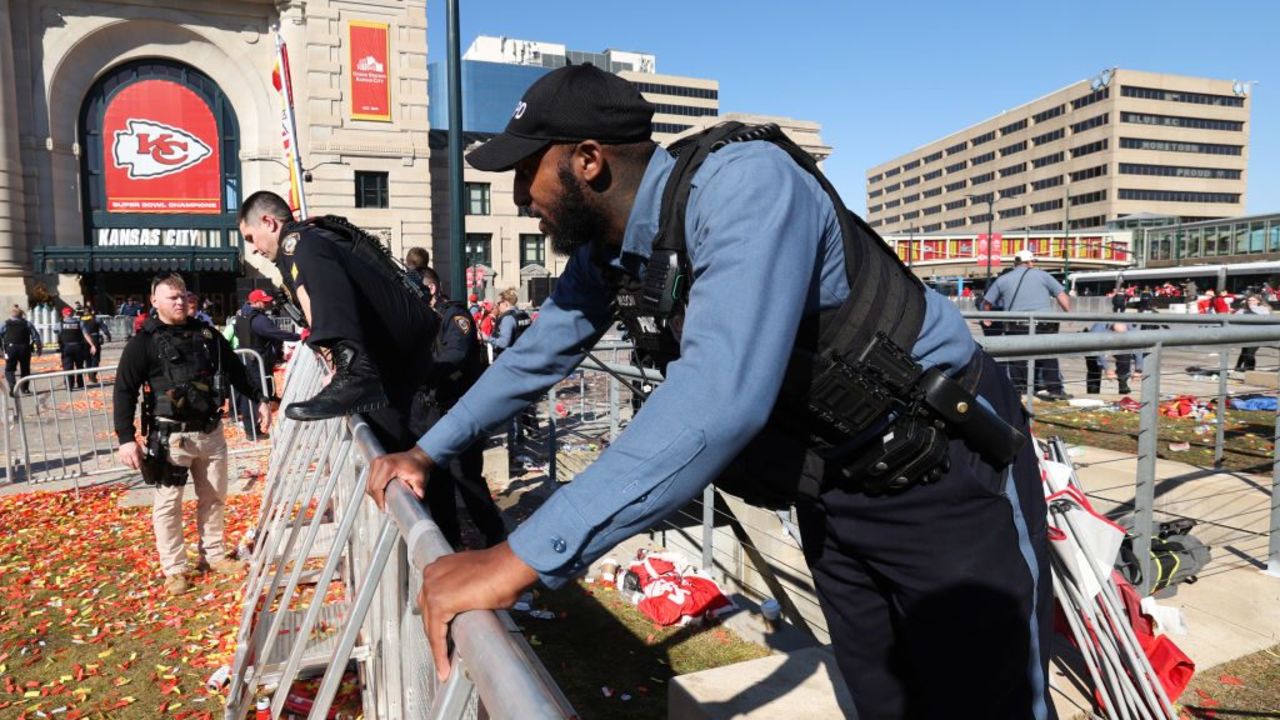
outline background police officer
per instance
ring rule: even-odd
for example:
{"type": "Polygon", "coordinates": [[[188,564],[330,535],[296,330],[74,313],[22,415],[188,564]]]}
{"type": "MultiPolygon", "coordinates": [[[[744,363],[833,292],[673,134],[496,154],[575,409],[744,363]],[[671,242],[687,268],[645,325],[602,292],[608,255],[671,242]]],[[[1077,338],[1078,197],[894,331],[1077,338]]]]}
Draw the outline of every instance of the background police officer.
{"type": "MultiPolygon", "coordinates": [[[[420,393],[413,414],[412,431],[417,436],[424,434],[463,396],[484,371],[483,347],[479,341],[474,323],[465,305],[438,295],[439,279],[437,273],[428,266],[419,269],[426,287],[432,292],[433,306],[441,321],[435,344],[434,367],[429,387],[420,393]]],[[[455,546],[461,546],[461,534],[457,514],[456,491],[460,491],[469,515],[484,538],[485,547],[491,547],[506,539],[506,528],[483,475],[484,438],[474,442],[433,475],[424,495],[432,516],[446,538],[455,546]]]]}
{"type": "MultiPolygon", "coordinates": [[[[262,387],[261,382],[264,378],[270,383],[276,365],[283,359],[283,343],[297,341],[301,338],[298,333],[281,329],[266,312],[273,302],[272,296],[261,289],[254,289],[248,294],[246,302],[234,318],[234,331],[240,348],[253,349],[262,359],[264,366],[260,374],[256,359],[250,356],[244,361],[251,381],[258,385],[263,395],[271,395],[268,387],[262,387]]],[[[254,432],[253,423],[258,411],[256,403],[249,397],[241,395],[237,397],[239,414],[247,437],[262,439],[268,436],[254,432]]]]}
{"type": "MultiPolygon", "coordinates": [[[[630,82],[587,64],[548,72],[528,89],[505,131],[468,155],[468,163],[483,171],[515,170],[514,198],[570,260],[533,326],[409,452],[385,456],[372,463],[366,485],[376,501],[396,478],[420,496],[427,474],[572,371],[627,307],[634,286],[611,280],[692,280],[678,345],[661,383],[622,434],[571,483],[560,488],[497,547],[445,556],[425,568],[418,601],[438,669],[448,674],[447,625],[460,611],[508,606],[536,579],[558,588],[618,543],[681,509],[745,452],[799,461],[812,457],[804,443],[764,434],[774,407],[840,402],[803,384],[803,397],[782,396],[787,366],[824,314],[869,310],[866,319],[836,325],[837,336],[883,328],[915,336],[889,348],[879,334],[840,347],[871,365],[939,383],[899,388],[891,395],[860,394],[867,405],[883,396],[899,399],[857,428],[916,426],[940,387],[965,403],[933,406],[954,414],[908,437],[868,433],[848,440],[850,454],[916,467],[921,457],[937,457],[895,492],[877,481],[878,465],[846,465],[838,454],[821,454],[816,466],[794,465],[785,476],[756,467],[756,477],[775,490],[806,479],[818,492],[796,498],[804,547],[841,668],[861,718],[954,717],[956,697],[978,698],[982,718],[1044,718],[1054,713],[1046,695],[1051,599],[1045,506],[1034,451],[1011,430],[1027,433],[1024,411],[1010,382],[978,347],[953,303],[917,282],[870,230],[854,221],[789,147],[744,136],[707,155],[688,180],[693,189],[683,210],[684,261],[656,249],[662,199],[678,160],[650,140],[654,108],[630,82]],[[880,448],[927,439],[928,454],[891,457],[880,448]],[[971,410],[984,416],[975,427],[954,418],[971,410]],[[846,269],[846,247],[862,256],[846,269]]],[[[883,392],[887,375],[850,368],[883,392]]],[[[850,389],[836,369],[822,376],[850,389]]],[[[796,354],[812,371],[816,357],[796,354]]]]}
{"type": "MultiPolygon", "coordinates": [[[[224,537],[224,509],[228,482],[226,442],[220,421],[225,382],[256,401],[264,400],[256,384],[250,382],[243,366],[226,340],[203,323],[188,316],[184,282],[180,275],[165,273],[153,279],[151,301],[156,313],[124,347],[115,379],[113,406],[114,427],[119,443],[118,458],[126,467],[143,471],[144,481],[155,486],[152,517],[165,588],[171,595],[189,591],[187,556],[183,539],[182,498],[188,470],[197,496],[199,570],[209,568],[222,573],[236,572],[243,566],[227,558],[224,537]],[[147,447],[145,454],[135,435],[134,419],[139,389],[145,389],[142,415],[147,447]]],[[[272,421],[269,404],[260,405],[259,420],[264,433],[272,421]]]]}
{"type": "MultiPolygon", "coordinates": [[[[90,341],[91,349],[86,358],[86,368],[94,369],[99,368],[104,341],[108,342],[112,340],[109,329],[106,324],[99,321],[91,306],[87,306],[82,314],[81,319],[84,329],[90,341]]],[[[89,374],[89,382],[98,383],[98,374],[94,372],[89,374]]]]}
{"type": "Polygon", "coordinates": [[[336,374],[314,398],[285,407],[286,417],[306,421],[363,413],[385,448],[403,449],[413,444],[408,425],[414,393],[425,384],[431,371],[431,345],[439,322],[424,291],[407,279],[377,240],[362,238],[363,233],[339,218],[318,218],[295,223],[288,205],[279,195],[262,190],[247,197],[239,212],[239,231],[258,254],[277,264],[291,298],[295,299],[310,325],[307,345],[330,355],[336,374]]]}
{"type": "MultiPolygon", "coordinates": [[[[75,314],[72,308],[64,306],[58,332],[58,337],[63,371],[86,368],[90,356],[98,351],[98,346],[92,339],[82,319],[75,314]]],[[[81,372],[66,376],[68,391],[84,387],[85,378],[81,372]]]]}
{"type": "MultiPolygon", "coordinates": [[[[6,361],[5,375],[11,394],[15,389],[19,370],[21,378],[31,374],[31,358],[33,344],[37,354],[42,354],[43,350],[42,340],[36,328],[25,317],[24,311],[15,304],[10,311],[11,316],[0,328],[0,342],[3,346],[6,361]]],[[[32,392],[28,386],[27,392],[32,392]]]]}

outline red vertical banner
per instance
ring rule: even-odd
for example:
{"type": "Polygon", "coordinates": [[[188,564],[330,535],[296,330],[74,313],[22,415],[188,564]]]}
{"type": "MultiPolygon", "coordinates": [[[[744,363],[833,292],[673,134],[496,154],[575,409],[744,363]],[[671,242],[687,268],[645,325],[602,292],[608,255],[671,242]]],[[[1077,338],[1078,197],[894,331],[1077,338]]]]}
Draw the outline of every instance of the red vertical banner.
{"type": "Polygon", "coordinates": [[[351,118],[360,120],[391,121],[389,71],[389,33],[388,24],[353,20],[349,24],[349,74],[351,89],[351,118]]]}
{"type": "Polygon", "coordinates": [[[975,257],[977,266],[982,267],[998,267],[1001,263],[1001,250],[1002,234],[994,233],[990,237],[985,233],[981,233],[977,236],[975,257]]]}
{"type": "Polygon", "coordinates": [[[207,103],[187,87],[170,80],[139,80],[112,96],[104,114],[102,138],[104,142],[106,211],[120,213],[175,213],[216,214],[221,212],[221,166],[217,123],[207,103]]]}

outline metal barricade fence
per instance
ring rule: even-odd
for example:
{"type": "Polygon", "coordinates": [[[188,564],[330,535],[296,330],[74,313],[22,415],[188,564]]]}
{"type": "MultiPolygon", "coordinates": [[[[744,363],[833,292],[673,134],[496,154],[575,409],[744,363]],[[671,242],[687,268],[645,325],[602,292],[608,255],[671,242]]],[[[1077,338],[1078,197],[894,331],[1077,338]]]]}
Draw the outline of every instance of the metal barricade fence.
{"type": "MultiPolygon", "coordinates": [[[[1137,475],[1134,485],[1135,555],[1142,560],[1143,579],[1149,583],[1152,520],[1156,513],[1155,493],[1160,402],[1174,386],[1168,376],[1187,373],[1182,364],[1204,360],[1207,348],[1220,348],[1214,359],[1216,406],[1224,409],[1235,396],[1264,394],[1276,396],[1276,385],[1245,385],[1236,392],[1227,392],[1227,352],[1239,346],[1280,346],[1280,324],[1262,317],[1084,313],[1052,316],[1055,321],[1127,321],[1137,325],[1170,325],[1172,329],[1137,330],[1110,334],[1070,333],[978,338],[987,351],[1004,363],[1046,356],[1080,359],[1083,354],[1136,352],[1145,356],[1149,371],[1142,376],[1137,451],[1137,475]],[[1176,371],[1160,370],[1175,361],[1176,371]]],[[[826,625],[812,593],[812,581],[801,552],[799,535],[792,512],[772,513],[751,507],[708,486],[701,500],[679,511],[660,528],[652,528],[664,545],[702,556],[702,569],[756,596],[778,598],[788,619],[823,639],[826,625]]],[[[630,417],[628,384],[657,385],[663,378],[653,370],[633,367],[620,352],[606,356],[598,347],[577,372],[554,388],[540,405],[539,432],[530,434],[529,444],[542,444],[541,461],[552,479],[563,482],[594,459],[595,453],[579,458],[573,452],[584,441],[603,449],[630,417]],[[608,385],[603,391],[592,378],[608,385]]],[[[1280,500],[1280,457],[1273,448],[1280,444],[1280,418],[1278,414],[1270,453],[1258,459],[1258,469],[1271,469],[1270,507],[1254,509],[1250,513],[1270,512],[1264,531],[1241,531],[1241,537],[1261,544],[1247,548],[1275,575],[1280,575],[1280,500]]],[[[1213,421],[1214,463],[1220,467],[1225,452],[1224,433],[1227,412],[1219,411],[1213,421]]],[[[1070,406],[1038,402],[1029,392],[1027,403],[1034,403],[1037,422],[1044,422],[1070,406]]],[[[1043,315],[972,313],[969,319],[1046,320],[1043,315]]],[[[1280,357],[1258,367],[1273,374],[1280,370],[1280,357]]],[[[1200,521],[1230,526],[1232,518],[1206,518],[1200,521]]]]}
{"type": "MultiPolygon", "coordinates": [[[[256,443],[263,438],[257,421],[256,412],[257,404],[240,394],[233,386],[229,386],[227,421],[240,426],[251,443],[256,443]]],[[[256,382],[266,398],[275,397],[274,376],[265,369],[264,360],[258,352],[249,348],[238,348],[235,352],[244,364],[251,381],[256,382]]],[[[251,445],[230,451],[229,454],[240,454],[253,452],[255,448],[251,445]]]]}
{"type": "MultiPolygon", "coordinates": [[[[431,657],[413,601],[423,566],[451,550],[417,499],[396,483],[388,491],[385,515],[363,498],[367,464],[383,452],[367,425],[359,417],[310,423],[283,420],[276,432],[257,525],[234,661],[226,718],[245,718],[257,694],[271,694],[271,717],[280,717],[289,688],[299,676],[324,672],[309,718],[326,718],[348,663],[355,660],[366,718],[564,718],[573,716],[572,710],[505,612],[470,612],[456,617],[451,626],[456,649],[449,680],[437,683],[431,657]],[[306,587],[311,589],[308,599],[300,600],[306,587]]],[[[299,350],[287,370],[284,403],[310,396],[319,389],[324,369],[313,353],[299,350]]]]}
{"type": "MultiPolygon", "coordinates": [[[[74,478],[78,494],[79,478],[123,471],[114,458],[117,447],[111,409],[111,396],[116,368],[111,366],[35,374],[20,378],[15,385],[10,430],[17,434],[21,451],[21,474],[27,482],[36,483],[74,478]]],[[[11,474],[10,481],[17,479],[11,474]]]]}
{"type": "MultiPolygon", "coordinates": [[[[117,367],[113,366],[59,371],[29,375],[18,379],[12,394],[6,392],[4,402],[7,483],[15,481],[20,477],[33,484],[61,480],[73,480],[78,494],[80,478],[102,475],[130,473],[114,459],[119,444],[114,432],[113,409],[113,386],[117,367]],[[11,435],[16,435],[21,458],[19,467],[15,468],[11,435]]],[[[262,387],[272,387],[259,355],[251,349],[236,350],[262,387]]],[[[230,410],[225,421],[239,423],[241,408],[248,404],[232,387],[229,394],[230,410]]],[[[259,440],[256,420],[248,424],[246,435],[252,441],[259,440]]],[[[232,455],[255,451],[252,445],[228,451],[232,455]]]]}

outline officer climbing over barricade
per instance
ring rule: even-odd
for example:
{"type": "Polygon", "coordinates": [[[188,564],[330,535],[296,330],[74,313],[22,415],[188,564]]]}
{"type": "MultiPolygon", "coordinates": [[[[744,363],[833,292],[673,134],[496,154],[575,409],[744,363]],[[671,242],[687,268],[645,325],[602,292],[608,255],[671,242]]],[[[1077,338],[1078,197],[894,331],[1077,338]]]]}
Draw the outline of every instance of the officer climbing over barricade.
{"type": "MultiPolygon", "coordinates": [[[[78,370],[86,367],[90,357],[99,351],[98,345],[93,341],[83,320],[69,307],[63,307],[62,316],[58,329],[58,339],[61,357],[62,370],[78,370]]],[[[65,376],[68,390],[84,387],[85,379],[83,373],[75,373],[65,376]]]]}
{"type": "MultiPolygon", "coordinates": [[[[11,394],[15,392],[18,377],[28,377],[31,373],[31,361],[33,345],[37,355],[43,354],[43,342],[37,329],[26,319],[24,311],[15,304],[10,311],[11,316],[0,328],[0,343],[3,347],[5,359],[5,376],[11,394]]],[[[29,386],[25,392],[33,392],[29,386]]]]}
{"type": "MultiPolygon", "coordinates": [[[[298,333],[281,329],[266,312],[275,299],[264,290],[254,289],[249,292],[245,304],[234,318],[233,327],[239,348],[252,349],[262,359],[263,367],[259,368],[256,359],[249,355],[244,361],[250,380],[258,386],[264,396],[274,395],[270,388],[261,386],[263,380],[270,382],[277,364],[283,360],[283,343],[297,341],[301,338],[298,333]]],[[[237,408],[246,436],[258,440],[268,439],[267,435],[255,432],[253,424],[258,411],[256,403],[248,396],[238,395],[237,408]]]]}
{"type": "Polygon", "coordinates": [[[467,161],[481,171],[515,170],[514,201],[534,216],[568,264],[532,327],[411,450],[376,459],[367,475],[367,491],[380,505],[389,483],[398,481],[420,497],[433,471],[572,371],[620,317],[635,342],[666,374],[626,429],[575,481],[559,488],[499,546],[442,557],[424,568],[418,602],[438,671],[449,673],[447,624],[466,610],[509,607],[532,582],[561,587],[615,545],[679,511],[709,483],[775,508],[795,503],[809,563],[842,673],[861,718],[952,718],[965,703],[981,718],[1045,718],[1054,715],[1045,692],[1051,609],[1044,498],[1024,411],[1008,379],[973,340],[962,317],[948,300],[923,286],[864,222],[846,210],[812,158],[772,125],[720,124],[666,150],[651,142],[653,107],[630,82],[588,64],[552,70],[529,87],[504,131],[470,153],[467,161]]]}
{"type": "MultiPolygon", "coordinates": [[[[433,373],[428,387],[419,393],[414,407],[411,428],[416,438],[427,432],[479,378],[486,368],[485,355],[472,318],[464,304],[449,299],[440,293],[438,273],[426,266],[419,268],[425,287],[432,293],[432,307],[440,319],[440,329],[435,340],[433,373]]],[[[451,462],[436,470],[424,496],[431,514],[448,541],[456,547],[461,545],[461,534],[456,503],[456,491],[460,491],[467,511],[484,539],[484,547],[491,547],[506,539],[505,525],[483,475],[485,441],[482,437],[459,453],[451,462]]]]}
{"type": "MultiPolygon", "coordinates": [[[[100,366],[101,356],[104,342],[112,341],[109,329],[105,323],[101,322],[93,312],[92,307],[88,306],[83,312],[80,318],[86,333],[90,341],[91,350],[88,354],[86,360],[86,368],[95,369],[100,366]]],[[[89,374],[89,383],[98,383],[98,375],[95,371],[89,374]]]]}
{"type": "Polygon", "coordinates": [[[272,414],[256,383],[250,381],[242,364],[227,341],[204,323],[188,316],[184,279],[176,273],[163,273],[153,278],[151,300],[156,313],[125,346],[117,369],[113,397],[113,422],[119,445],[117,456],[123,465],[141,472],[144,483],[154,486],[152,517],[165,591],[175,595],[190,591],[182,512],[183,491],[189,475],[197,498],[198,558],[197,571],[236,572],[243,566],[228,557],[224,535],[224,511],[228,485],[227,449],[221,421],[223,404],[231,387],[260,404],[258,418],[262,431],[268,430],[272,414]],[[140,389],[143,394],[141,414],[143,443],[138,443],[134,423],[140,389]]]}
{"type": "Polygon", "coordinates": [[[294,420],[311,421],[362,413],[381,442],[388,449],[406,449],[414,443],[408,425],[414,394],[425,385],[431,373],[431,347],[439,322],[420,283],[412,281],[379,240],[338,216],[326,216],[295,222],[288,204],[277,194],[262,190],[247,197],[238,214],[240,232],[257,253],[278,265],[290,300],[299,307],[311,329],[306,344],[330,358],[335,376],[313,398],[286,406],[285,415],[294,420]]]}

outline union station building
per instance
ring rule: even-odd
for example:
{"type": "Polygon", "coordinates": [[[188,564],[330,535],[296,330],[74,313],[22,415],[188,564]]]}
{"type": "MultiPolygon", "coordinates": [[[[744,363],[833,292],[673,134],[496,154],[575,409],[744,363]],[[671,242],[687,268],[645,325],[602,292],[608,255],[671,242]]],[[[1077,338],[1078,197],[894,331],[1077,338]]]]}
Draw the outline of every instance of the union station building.
{"type": "Polygon", "coordinates": [[[307,198],[311,213],[338,213],[386,239],[394,252],[431,243],[425,0],[272,0],[95,2],[80,0],[0,0],[0,302],[24,304],[40,286],[69,303],[91,297],[100,307],[133,294],[146,296],[149,277],[160,270],[184,271],[195,290],[234,311],[248,289],[274,270],[258,257],[246,255],[234,220],[242,198],[259,189],[270,189],[287,196],[290,184],[283,141],[283,102],[274,82],[277,25],[287,48],[307,198]]]}

